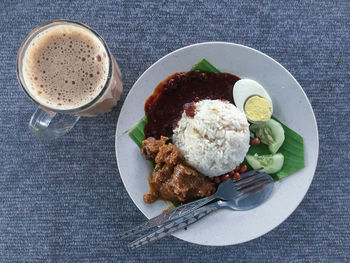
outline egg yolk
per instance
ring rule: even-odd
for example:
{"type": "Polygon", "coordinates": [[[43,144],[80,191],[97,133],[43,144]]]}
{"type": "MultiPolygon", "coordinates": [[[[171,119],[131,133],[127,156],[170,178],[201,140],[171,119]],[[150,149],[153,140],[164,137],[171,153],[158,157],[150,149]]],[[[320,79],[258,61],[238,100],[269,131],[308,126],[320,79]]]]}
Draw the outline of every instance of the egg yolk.
{"type": "Polygon", "coordinates": [[[259,121],[263,122],[268,121],[271,117],[271,106],[268,100],[262,97],[258,96],[255,95],[247,99],[244,106],[244,111],[248,119],[249,120],[253,122],[255,121],[259,121]]]}

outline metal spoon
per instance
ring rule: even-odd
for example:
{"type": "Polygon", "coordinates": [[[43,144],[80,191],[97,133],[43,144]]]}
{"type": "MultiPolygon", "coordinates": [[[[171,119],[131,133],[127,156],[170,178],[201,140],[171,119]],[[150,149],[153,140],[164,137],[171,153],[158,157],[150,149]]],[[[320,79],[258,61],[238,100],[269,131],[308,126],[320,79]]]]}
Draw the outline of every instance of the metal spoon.
{"type": "Polygon", "coordinates": [[[237,194],[233,199],[225,201],[220,200],[218,201],[199,208],[181,217],[174,220],[170,223],[163,226],[151,233],[143,236],[128,244],[129,248],[136,248],[143,245],[153,241],[158,240],[197,221],[205,216],[218,209],[223,207],[227,207],[232,209],[241,211],[253,209],[263,203],[270,195],[273,189],[274,183],[273,179],[269,175],[264,173],[265,174],[260,174],[260,178],[258,182],[249,186],[245,191],[240,194],[237,194]]]}

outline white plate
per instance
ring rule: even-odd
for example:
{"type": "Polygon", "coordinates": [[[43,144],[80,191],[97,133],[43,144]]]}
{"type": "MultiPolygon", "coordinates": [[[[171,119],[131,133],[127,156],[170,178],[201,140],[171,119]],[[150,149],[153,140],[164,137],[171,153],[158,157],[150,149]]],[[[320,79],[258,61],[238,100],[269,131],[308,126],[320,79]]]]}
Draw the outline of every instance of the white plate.
{"type": "Polygon", "coordinates": [[[268,56],[256,50],[240,45],[221,42],[210,42],[188,46],[175,51],[160,59],[144,72],[131,89],[122,107],[117,126],[116,137],[116,149],[117,161],[121,177],[128,193],[136,205],[147,218],[155,217],[168,207],[162,200],[152,204],[144,204],[142,197],[149,189],[147,178],[151,172],[152,168],[149,162],[140,154],[140,150],[128,135],[126,131],[141,119],[144,115],[144,102],[152,93],[157,84],[175,72],[188,71],[203,58],[207,59],[222,72],[232,73],[242,78],[251,78],[261,83],[272,97],[274,108],[274,115],[288,126],[303,136],[305,147],[305,168],[286,178],[276,183],[271,197],[259,207],[249,211],[239,212],[226,209],[222,209],[210,215],[182,231],[176,233],[175,237],[194,243],[205,245],[228,245],[237,244],[254,239],[263,235],[282,223],[297,207],[305,195],[311,183],[316,168],[318,156],[318,134],[316,122],[312,108],[302,88],[290,73],[277,62],[268,56]]]}

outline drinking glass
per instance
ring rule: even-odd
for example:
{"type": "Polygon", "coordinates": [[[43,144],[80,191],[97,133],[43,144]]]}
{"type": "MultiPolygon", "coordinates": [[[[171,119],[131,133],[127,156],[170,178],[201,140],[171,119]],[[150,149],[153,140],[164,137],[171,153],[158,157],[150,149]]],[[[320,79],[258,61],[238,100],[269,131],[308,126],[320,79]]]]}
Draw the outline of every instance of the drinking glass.
{"type": "Polygon", "coordinates": [[[19,82],[26,93],[38,106],[38,107],[32,116],[29,122],[29,129],[38,137],[46,139],[55,139],[65,134],[73,128],[81,116],[95,116],[110,111],[117,103],[119,99],[123,88],[121,72],[116,61],[102,37],[87,25],[73,21],[65,20],[56,20],[37,27],[25,39],[18,52],[17,59],[17,75],[19,82]],[[35,37],[42,32],[52,27],[59,26],[61,25],[69,25],[79,27],[88,31],[100,41],[100,43],[105,49],[109,67],[107,79],[100,91],[96,96],[87,103],[77,108],[69,109],[59,109],[42,104],[34,93],[29,89],[23,74],[23,62],[26,56],[26,52],[35,37]]]}

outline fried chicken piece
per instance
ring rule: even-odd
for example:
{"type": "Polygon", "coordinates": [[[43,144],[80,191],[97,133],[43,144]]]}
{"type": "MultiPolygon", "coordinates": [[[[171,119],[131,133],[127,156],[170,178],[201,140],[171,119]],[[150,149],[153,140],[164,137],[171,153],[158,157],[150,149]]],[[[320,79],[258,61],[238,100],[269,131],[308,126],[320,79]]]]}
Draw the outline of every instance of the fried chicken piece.
{"type": "Polygon", "coordinates": [[[149,204],[153,203],[159,199],[159,197],[158,192],[149,191],[151,192],[148,193],[143,195],[143,201],[148,204],[149,204]]]}
{"type": "Polygon", "coordinates": [[[180,163],[184,161],[184,157],[181,153],[177,148],[176,146],[170,143],[165,145],[164,145],[159,148],[159,152],[157,154],[155,158],[155,162],[157,163],[161,163],[163,162],[167,164],[170,164],[174,166],[178,163],[180,163]]]}
{"type": "Polygon", "coordinates": [[[152,173],[152,177],[151,184],[152,182],[153,181],[159,183],[163,183],[170,179],[174,169],[174,166],[170,164],[156,164],[156,166],[153,171],[152,173]]]}
{"type": "Polygon", "coordinates": [[[215,189],[214,183],[209,180],[209,178],[200,173],[194,169],[190,167],[183,164],[177,164],[174,169],[170,179],[167,182],[167,184],[163,184],[159,190],[160,196],[163,199],[181,203],[189,201],[202,197],[210,195],[215,189]]]}
{"type": "Polygon", "coordinates": [[[159,198],[160,194],[160,185],[165,184],[170,178],[173,172],[174,167],[172,165],[166,164],[160,163],[162,164],[156,164],[155,168],[153,170],[151,178],[149,181],[150,187],[150,192],[144,195],[143,199],[145,203],[152,203],[156,201],[159,198]]]}
{"type": "Polygon", "coordinates": [[[207,177],[184,163],[184,157],[174,144],[168,143],[167,145],[168,138],[162,136],[160,140],[157,140],[151,137],[142,142],[142,153],[146,154],[148,158],[153,158],[157,164],[153,170],[150,182],[150,192],[144,195],[143,199],[145,203],[152,203],[159,199],[171,201],[180,203],[189,201],[209,195],[215,191],[215,184],[207,177]]]}
{"type": "Polygon", "coordinates": [[[156,156],[159,151],[159,148],[165,144],[169,139],[168,137],[162,136],[161,136],[160,140],[156,140],[154,137],[150,137],[142,141],[141,152],[141,153],[146,155],[147,157],[148,158],[155,159],[156,156]]]}

